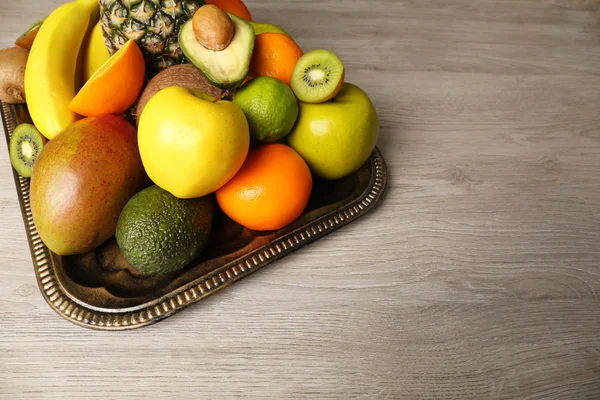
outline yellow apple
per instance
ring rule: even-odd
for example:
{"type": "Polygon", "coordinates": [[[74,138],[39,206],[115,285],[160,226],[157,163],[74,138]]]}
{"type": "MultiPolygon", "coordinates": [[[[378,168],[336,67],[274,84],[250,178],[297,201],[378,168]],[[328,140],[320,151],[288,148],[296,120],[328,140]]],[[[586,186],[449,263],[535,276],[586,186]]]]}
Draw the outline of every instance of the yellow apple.
{"type": "Polygon", "coordinates": [[[227,100],[217,100],[204,93],[177,86],[172,86],[159,91],[148,101],[141,114],[138,129],[138,138],[140,154],[145,170],[152,181],[165,190],[180,198],[198,198],[214,192],[231,179],[241,167],[248,153],[250,141],[248,121],[240,107],[227,100]]]}

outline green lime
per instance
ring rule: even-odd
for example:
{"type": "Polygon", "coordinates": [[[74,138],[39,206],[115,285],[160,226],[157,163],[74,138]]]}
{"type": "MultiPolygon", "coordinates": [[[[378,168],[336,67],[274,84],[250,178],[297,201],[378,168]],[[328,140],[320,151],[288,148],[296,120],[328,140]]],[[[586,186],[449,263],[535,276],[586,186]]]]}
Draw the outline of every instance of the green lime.
{"type": "Polygon", "coordinates": [[[297,99],[289,86],[275,78],[262,76],[253,79],[242,86],[236,93],[233,99],[233,103],[239,106],[245,114],[248,121],[252,138],[255,142],[264,143],[270,143],[277,142],[291,131],[297,119],[299,110],[297,99]]]}
{"type": "Polygon", "coordinates": [[[172,272],[185,267],[197,257],[204,249],[208,242],[211,232],[214,207],[214,200],[213,196],[191,199],[179,199],[158,186],[154,185],[139,192],[128,201],[121,213],[118,220],[116,230],[116,241],[126,261],[135,269],[145,275],[152,275],[172,272]]]}

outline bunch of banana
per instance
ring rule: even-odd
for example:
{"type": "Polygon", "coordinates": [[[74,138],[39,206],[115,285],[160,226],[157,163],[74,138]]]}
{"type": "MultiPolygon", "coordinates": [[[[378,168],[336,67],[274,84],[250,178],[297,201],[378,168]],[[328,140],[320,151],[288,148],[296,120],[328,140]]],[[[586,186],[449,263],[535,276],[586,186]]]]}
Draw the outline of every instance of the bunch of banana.
{"type": "Polygon", "coordinates": [[[99,21],[93,28],[87,41],[87,44],[84,50],[83,83],[87,82],[91,77],[110,57],[109,51],[105,44],[101,25],[99,21]]]}
{"type": "Polygon", "coordinates": [[[73,0],[56,8],[44,21],[33,43],[27,62],[24,83],[28,109],[33,122],[38,129],[46,138],[51,139],[62,130],[81,117],[68,109],[69,102],[73,99],[83,83],[83,47],[91,30],[98,21],[100,10],[98,0],[73,0]]]}

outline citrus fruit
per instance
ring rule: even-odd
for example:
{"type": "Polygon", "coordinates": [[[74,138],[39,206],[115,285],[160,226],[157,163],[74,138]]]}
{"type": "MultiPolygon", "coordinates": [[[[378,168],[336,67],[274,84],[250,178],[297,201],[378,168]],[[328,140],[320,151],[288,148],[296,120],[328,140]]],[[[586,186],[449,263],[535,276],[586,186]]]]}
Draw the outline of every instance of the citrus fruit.
{"type": "Polygon", "coordinates": [[[130,40],[103,64],[90,78],[71,101],[68,107],[71,111],[84,116],[98,116],[108,114],[122,114],[134,103],[141,91],[145,77],[145,63],[143,54],[134,40],[130,40]]]}
{"type": "Polygon", "coordinates": [[[251,14],[245,4],[240,0],[206,0],[205,4],[209,5],[210,4],[215,5],[225,11],[235,15],[248,21],[252,21],[251,14]]]}
{"type": "Polygon", "coordinates": [[[253,79],[238,90],[233,100],[243,111],[248,121],[252,138],[255,142],[264,143],[270,143],[278,141],[290,132],[297,118],[299,107],[295,96],[290,87],[279,80],[271,77],[264,76],[253,79]]]}
{"type": "Polygon", "coordinates": [[[260,145],[251,149],[240,171],[228,182],[216,192],[216,199],[223,212],[233,220],[251,230],[262,231],[277,230],[291,223],[301,215],[307,205],[312,189],[312,177],[308,166],[299,154],[290,147],[283,144],[275,143],[260,145]]]}
{"type": "Polygon", "coordinates": [[[293,70],[298,60],[303,54],[302,50],[293,39],[284,34],[279,33],[267,32],[256,36],[253,54],[250,66],[249,74],[251,77],[266,76],[270,76],[278,79],[289,85],[293,70]]]}

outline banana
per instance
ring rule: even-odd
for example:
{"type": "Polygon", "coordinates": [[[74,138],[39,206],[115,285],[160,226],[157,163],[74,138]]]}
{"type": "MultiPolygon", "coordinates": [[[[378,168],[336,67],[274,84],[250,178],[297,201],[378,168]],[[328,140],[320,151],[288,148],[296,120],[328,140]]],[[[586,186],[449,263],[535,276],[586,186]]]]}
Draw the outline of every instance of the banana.
{"type": "Polygon", "coordinates": [[[83,83],[87,82],[92,75],[110,58],[110,54],[105,44],[100,22],[98,22],[93,28],[85,45],[83,79],[83,83]]]}
{"type": "Polygon", "coordinates": [[[75,96],[81,84],[81,78],[77,76],[83,70],[82,66],[83,58],[80,53],[91,28],[96,24],[99,18],[99,5],[98,0],[73,0],[60,6],[50,13],[42,25],[32,46],[26,66],[24,82],[26,99],[29,113],[36,127],[49,141],[58,133],[81,117],[68,109],[68,105],[75,96]]]}

